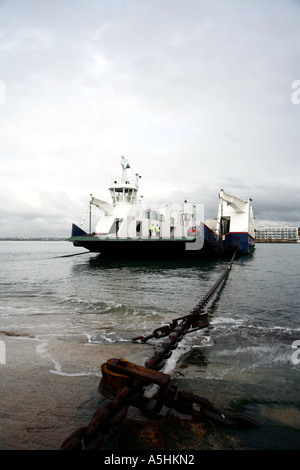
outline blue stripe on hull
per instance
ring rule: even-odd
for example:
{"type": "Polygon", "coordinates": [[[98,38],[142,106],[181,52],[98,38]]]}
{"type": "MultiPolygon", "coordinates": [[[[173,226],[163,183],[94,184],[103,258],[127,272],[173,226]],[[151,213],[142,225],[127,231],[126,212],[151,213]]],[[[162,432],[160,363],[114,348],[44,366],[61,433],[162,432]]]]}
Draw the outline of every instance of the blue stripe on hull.
{"type": "Polygon", "coordinates": [[[219,236],[205,225],[204,226],[204,237],[205,243],[213,247],[221,253],[224,252],[233,251],[237,248],[239,254],[247,254],[253,251],[255,244],[253,237],[251,237],[249,233],[243,232],[232,232],[228,233],[224,236],[219,236]]]}
{"type": "Polygon", "coordinates": [[[249,254],[254,249],[255,245],[254,239],[248,234],[250,233],[238,232],[231,232],[225,236],[225,249],[228,249],[233,250],[237,248],[239,253],[242,254],[249,254]]]}

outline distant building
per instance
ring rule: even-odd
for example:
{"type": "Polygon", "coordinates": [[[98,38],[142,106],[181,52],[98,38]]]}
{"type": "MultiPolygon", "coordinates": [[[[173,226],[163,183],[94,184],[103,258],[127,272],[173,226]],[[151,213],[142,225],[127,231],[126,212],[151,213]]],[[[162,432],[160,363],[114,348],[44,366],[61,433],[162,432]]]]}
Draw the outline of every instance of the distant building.
{"type": "Polygon", "coordinates": [[[267,227],[262,227],[255,229],[255,237],[257,241],[262,240],[267,240],[276,241],[274,240],[283,241],[298,241],[298,227],[284,226],[265,226],[267,227]]]}

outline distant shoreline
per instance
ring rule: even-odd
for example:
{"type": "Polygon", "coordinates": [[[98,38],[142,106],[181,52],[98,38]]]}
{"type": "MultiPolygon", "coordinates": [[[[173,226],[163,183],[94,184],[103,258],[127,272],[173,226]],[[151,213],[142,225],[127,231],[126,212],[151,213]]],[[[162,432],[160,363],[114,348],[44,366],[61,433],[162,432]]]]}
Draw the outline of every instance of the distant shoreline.
{"type": "Polygon", "coordinates": [[[67,239],[68,238],[52,237],[2,237],[1,236],[0,241],[66,241],[67,239]]]}
{"type": "Polygon", "coordinates": [[[255,243],[282,243],[297,243],[299,242],[295,240],[279,239],[273,239],[275,240],[269,239],[265,239],[267,240],[261,239],[257,239],[256,238],[255,243]]]}

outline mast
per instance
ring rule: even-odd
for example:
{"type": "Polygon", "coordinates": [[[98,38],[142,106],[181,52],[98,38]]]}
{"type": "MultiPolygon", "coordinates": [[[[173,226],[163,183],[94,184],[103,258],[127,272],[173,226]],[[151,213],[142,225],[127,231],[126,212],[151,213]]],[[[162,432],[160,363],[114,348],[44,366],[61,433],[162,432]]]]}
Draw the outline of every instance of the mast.
{"type": "Polygon", "coordinates": [[[129,169],[130,167],[129,163],[128,162],[123,155],[121,158],[122,174],[122,183],[125,183],[126,179],[126,169],[129,169]]]}

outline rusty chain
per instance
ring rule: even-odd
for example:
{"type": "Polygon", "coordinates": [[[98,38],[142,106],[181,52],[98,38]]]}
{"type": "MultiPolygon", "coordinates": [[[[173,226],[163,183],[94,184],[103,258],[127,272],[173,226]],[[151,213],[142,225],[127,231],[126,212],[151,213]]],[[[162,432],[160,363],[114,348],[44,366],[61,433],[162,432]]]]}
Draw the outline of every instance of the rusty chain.
{"type": "Polygon", "coordinates": [[[159,405],[164,405],[182,413],[187,414],[198,420],[203,421],[215,422],[224,426],[233,428],[250,427],[258,427],[259,423],[255,420],[245,415],[237,413],[229,413],[214,407],[212,403],[207,399],[187,390],[181,389],[174,385],[172,385],[166,390],[158,395],[156,408],[159,409],[159,405]]]}
{"type": "Polygon", "coordinates": [[[140,381],[136,381],[131,387],[124,387],[118,390],[116,396],[113,400],[108,400],[101,404],[95,412],[91,421],[88,426],[82,427],[76,430],[65,439],[61,446],[61,450],[98,450],[101,446],[108,431],[113,428],[122,423],[127,414],[129,404],[136,402],[143,394],[143,390],[140,385],[140,381]]]}
{"type": "Polygon", "coordinates": [[[212,423],[231,428],[254,428],[260,426],[255,420],[245,415],[237,413],[235,414],[225,412],[213,406],[211,402],[207,399],[187,390],[181,390],[176,386],[172,385],[164,391],[159,393],[156,399],[144,397],[142,385],[138,381],[131,387],[124,387],[119,390],[114,400],[105,401],[95,412],[92,420],[88,426],[82,427],[75,431],[65,439],[61,446],[61,450],[99,450],[103,443],[106,435],[108,431],[121,424],[127,415],[129,405],[136,407],[142,410],[147,414],[166,415],[172,409],[184,414],[189,415],[198,421],[212,423]],[[165,411],[162,407],[166,407],[165,411]]]}
{"type": "MultiPolygon", "coordinates": [[[[222,274],[212,287],[201,300],[193,309],[190,314],[174,319],[169,325],[165,325],[157,328],[150,334],[146,336],[139,336],[132,339],[132,341],[139,341],[145,342],[152,338],[158,339],[162,338],[171,334],[178,325],[178,321],[183,320],[190,320],[192,326],[197,318],[203,311],[204,306],[205,306],[216,292],[228,275],[234,261],[236,254],[236,250],[226,268],[222,274]]],[[[202,328],[208,325],[201,326],[203,325],[201,323],[200,326],[195,328],[196,329],[202,328]]]]}
{"type": "Polygon", "coordinates": [[[254,428],[260,426],[255,420],[243,414],[234,414],[225,412],[214,407],[210,401],[192,392],[185,390],[180,390],[173,385],[164,392],[159,394],[157,400],[143,397],[143,389],[138,386],[138,393],[134,393],[131,387],[125,387],[119,390],[114,400],[105,401],[95,412],[92,420],[88,426],[82,427],[75,431],[65,439],[61,446],[61,450],[99,450],[103,443],[106,435],[108,431],[121,424],[127,415],[129,404],[142,410],[147,414],[166,414],[172,409],[191,416],[198,421],[205,422],[214,423],[231,428],[254,428]],[[168,408],[162,413],[163,406],[168,408]]]}
{"type": "Polygon", "coordinates": [[[146,367],[152,368],[156,370],[161,370],[164,366],[166,361],[171,355],[173,351],[186,333],[207,327],[209,325],[208,320],[208,315],[204,313],[203,308],[217,291],[221,284],[226,279],[234,261],[237,252],[235,251],[228,265],[220,277],[208,292],[188,315],[175,319],[168,325],[155,329],[151,335],[133,338],[133,342],[140,340],[145,343],[148,339],[153,338],[159,339],[168,335],[168,339],[155,351],[154,356],[146,361],[146,367]]]}
{"type": "MultiPolygon", "coordinates": [[[[108,431],[121,423],[127,415],[129,405],[138,407],[146,412],[157,413],[161,412],[163,405],[169,410],[171,408],[183,413],[187,413],[197,419],[213,421],[226,426],[258,426],[257,422],[246,416],[239,414],[229,415],[217,409],[206,399],[186,390],[179,390],[173,386],[167,388],[161,387],[156,399],[150,399],[143,396],[146,383],[140,378],[133,378],[128,386],[119,387],[114,398],[101,404],[94,414],[92,419],[88,426],[79,428],[66,438],[61,446],[61,450],[95,450],[100,449],[108,431]]],[[[150,335],[134,338],[133,341],[140,340],[144,342],[151,338],[161,338],[168,336],[167,340],[154,352],[154,356],[146,361],[145,367],[158,372],[164,367],[165,363],[186,333],[208,326],[207,314],[204,314],[203,308],[214,294],[227,276],[234,260],[236,254],[235,252],[226,270],[210,290],[188,315],[173,320],[171,324],[158,328],[150,335]]]]}

